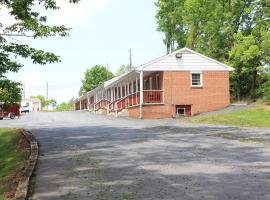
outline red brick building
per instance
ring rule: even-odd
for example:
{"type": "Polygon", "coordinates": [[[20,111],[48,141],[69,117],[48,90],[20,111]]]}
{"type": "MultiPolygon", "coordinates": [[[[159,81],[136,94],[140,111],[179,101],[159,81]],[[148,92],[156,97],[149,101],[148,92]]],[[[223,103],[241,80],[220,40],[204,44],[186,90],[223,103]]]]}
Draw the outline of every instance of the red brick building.
{"type": "Polygon", "coordinates": [[[88,110],[94,113],[98,113],[102,114],[127,116],[139,118],[163,118],[189,116],[205,112],[221,109],[226,107],[230,104],[229,81],[229,72],[233,70],[231,67],[191,50],[186,47],[170,54],[159,58],[143,65],[134,70],[112,79],[106,82],[93,90],[88,92],[85,96],[80,97],[74,101],[75,110],[88,110]]]}

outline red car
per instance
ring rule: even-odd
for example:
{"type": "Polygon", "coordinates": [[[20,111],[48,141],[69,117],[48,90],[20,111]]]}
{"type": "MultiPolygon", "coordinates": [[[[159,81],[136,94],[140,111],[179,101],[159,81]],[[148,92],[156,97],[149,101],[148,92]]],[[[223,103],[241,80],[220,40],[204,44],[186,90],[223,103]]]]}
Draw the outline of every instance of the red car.
{"type": "Polygon", "coordinates": [[[14,119],[17,115],[19,118],[20,114],[20,106],[17,104],[13,104],[9,105],[7,109],[4,109],[4,107],[3,103],[0,103],[0,120],[3,120],[3,118],[7,118],[14,119]]]}

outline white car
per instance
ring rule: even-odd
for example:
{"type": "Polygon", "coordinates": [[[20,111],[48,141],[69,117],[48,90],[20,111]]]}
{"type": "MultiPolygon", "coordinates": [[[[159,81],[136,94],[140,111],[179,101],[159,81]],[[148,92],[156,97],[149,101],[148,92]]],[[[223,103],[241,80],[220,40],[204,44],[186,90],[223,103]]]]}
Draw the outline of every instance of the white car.
{"type": "Polygon", "coordinates": [[[30,110],[29,106],[25,105],[26,106],[22,106],[21,109],[21,113],[29,113],[30,111],[30,110]]]}

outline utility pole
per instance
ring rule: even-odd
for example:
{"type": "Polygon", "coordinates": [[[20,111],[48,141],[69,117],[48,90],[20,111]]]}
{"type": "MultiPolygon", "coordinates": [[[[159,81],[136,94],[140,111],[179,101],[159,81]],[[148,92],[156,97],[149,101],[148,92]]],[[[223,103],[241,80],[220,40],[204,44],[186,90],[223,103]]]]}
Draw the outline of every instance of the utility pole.
{"type": "Polygon", "coordinates": [[[129,60],[130,62],[129,67],[129,71],[133,70],[132,69],[132,52],[130,48],[129,51],[129,60]]]}
{"type": "Polygon", "coordinates": [[[106,80],[108,80],[108,76],[109,68],[109,63],[107,61],[107,67],[106,76],[106,80]]]}
{"type": "Polygon", "coordinates": [[[46,83],[46,100],[47,110],[48,112],[48,80],[46,83]]]}

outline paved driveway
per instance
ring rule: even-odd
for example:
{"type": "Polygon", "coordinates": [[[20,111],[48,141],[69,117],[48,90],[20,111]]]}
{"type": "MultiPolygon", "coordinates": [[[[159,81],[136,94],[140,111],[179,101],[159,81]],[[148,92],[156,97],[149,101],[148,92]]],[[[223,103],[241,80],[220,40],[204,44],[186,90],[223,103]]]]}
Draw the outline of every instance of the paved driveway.
{"type": "Polygon", "coordinates": [[[41,144],[41,153],[33,198],[35,200],[75,200],[156,200],[227,199],[237,199],[249,200],[270,199],[270,129],[242,129],[230,127],[199,126],[184,124],[178,124],[173,120],[146,121],[95,116],[85,112],[67,112],[65,113],[34,113],[24,116],[20,119],[15,121],[7,120],[0,121],[0,126],[5,127],[11,126],[16,127],[21,127],[31,130],[41,144]]]}

